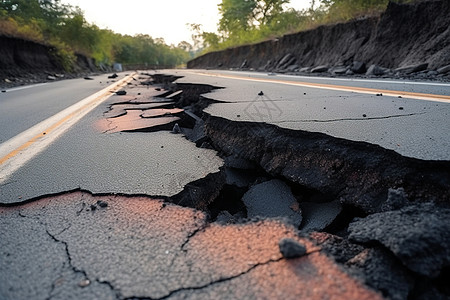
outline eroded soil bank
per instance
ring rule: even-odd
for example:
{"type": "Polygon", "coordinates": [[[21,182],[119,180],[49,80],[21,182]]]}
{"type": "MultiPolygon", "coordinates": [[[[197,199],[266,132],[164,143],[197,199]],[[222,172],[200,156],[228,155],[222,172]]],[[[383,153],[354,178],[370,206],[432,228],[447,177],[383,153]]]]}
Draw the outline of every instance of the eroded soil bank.
{"type": "Polygon", "coordinates": [[[50,81],[81,76],[95,72],[107,71],[107,69],[100,70],[95,64],[94,60],[81,54],[76,54],[76,60],[72,66],[72,72],[67,72],[64,68],[63,63],[53,47],[26,40],[0,35],[0,88],[9,87],[28,84],[37,82],[50,81]]]}
{"type": "Polygon", "coordinates": [[[322,26],[312,30],[286,35],[281,38],[206,54],[188,62],[188,68],[252,69],[261,71],[299,73],[331,74],[337,76],[361,75],[374,76],[426,78],[448,80],[450,70],[450,3],[445,0],[433,0],[411,4],[399,4],[391,2],[384,13],[379,17],[372,17],[341,24],[322,26]]]}
{"type": "Polygon", "coordinates": [[[284,129],[264,123],[232,121],[203,113],[205,107],[217,102],[202,95],[220,87],[201,84],[177,83],[178,76],[141,73],[137,84],[127,86],[95,125],[101,134],[120,134],[126,132],[144,134],[163,130],[183,135],[198,147],[214,149],[225,163],[219,171],[187,184],[180,193],[170,197],[163,195],[96,195],[84,190],[67,191],[0,207],[0,225],[5,228],[0,235],[0,249],[3,258],[0,262],[0,298],[11,299],[35,297],[46,299],[82,298],[123,299],[241,299],[247,298],[322,299],[447,299],[450,295],[447,283],[450,261],[450,162],[413,159],[368,143],[343,140],[323,134],[284,129]]]}

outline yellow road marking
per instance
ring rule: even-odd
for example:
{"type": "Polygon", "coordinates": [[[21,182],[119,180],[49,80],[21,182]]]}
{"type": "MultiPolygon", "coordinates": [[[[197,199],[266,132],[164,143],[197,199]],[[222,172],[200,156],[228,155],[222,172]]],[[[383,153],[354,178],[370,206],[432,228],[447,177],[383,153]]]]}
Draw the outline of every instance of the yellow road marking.
{"type": "Polygon", "coordinates": [[[212,74],[206,73],[193,73],[199,75],[206,76],[251,81],[269,83],[281,84],[315,88],[344,91],[368,94],[382,94],[388,96],[398,97],[399,96],[409,98],[424,100],[438,101],[439,102],[450,103],[450,96],[446,95],[441,95],[401,91],[356,87],[345,86],[328,84],[314,83],[304,82],[298,81],[280,80],[276,80],[252,77],[247,77],[235,75],[212,74]]]}
{"type": "Polygon", "coordinates": [[[42,138],[47,135],[51,133],[89,106],[96,102],[105,97],[110,93],[110,89],[121,87],[129,82],[133,75],[133,74],[126,77],[120,81],[113,85],[107,87],[108,91],[106,91],[81,107],[63,118],[47,128],[43,131],[32,138],[6,155],[0,158],[0,165],[4,164],[7,161],[16,156],[37,142],[42,138]]]}

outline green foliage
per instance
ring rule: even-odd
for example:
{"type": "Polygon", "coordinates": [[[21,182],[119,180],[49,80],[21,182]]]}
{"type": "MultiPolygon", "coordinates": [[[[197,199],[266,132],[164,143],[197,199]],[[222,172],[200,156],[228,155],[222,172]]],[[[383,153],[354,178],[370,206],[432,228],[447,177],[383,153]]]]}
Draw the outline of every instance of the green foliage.
{"type": "MultiPolygon", "coordinates": [[[[310,0],[310,8],[300,11],[287,8],[290,0],[223,0],[219,7],[220,18],[218,29],[218,33],[202,32],[199,24],[192,24],[191,29],[195,32],[193,37],[198,47],[203,49],[202,53],[219,50],[240,45],[258,42],[269,39],[273,39],[284,34],[311,29],[320,25],[347,21],[356,18],[369,15],[377,15],[384,11],[388,4],[389,0],[310,0]]],[[[390,0],[395,2],[404,3],[417,2],[422,0],[390,0]]]]}
{"type": "Polygon", "coordinates": [[[181,43],[182,48],[166,45],[162,39],[154,40],[146,35],[129,36],[117,34],[109,30],[101,29],[85,20],[83,12],[78,8],[61,4],[59,0],[0,0],[0,34],[27,39],[55,47],[54,55],[66,70],[70,71],[76,59],[75,52],[94,58],[97,64],[109,65],[116,61],[126,64],[155,65],[173,66],[183,64],[190,58],[191,47],[187,42],[181,43]]]}

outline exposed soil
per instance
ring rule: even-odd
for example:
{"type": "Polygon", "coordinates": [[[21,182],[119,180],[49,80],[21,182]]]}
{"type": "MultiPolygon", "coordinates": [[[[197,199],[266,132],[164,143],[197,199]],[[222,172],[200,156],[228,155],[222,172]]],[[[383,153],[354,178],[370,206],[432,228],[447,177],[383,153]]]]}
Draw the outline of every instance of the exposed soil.
{"type": "Polygon", "coordinates": [[[60,60],[56,54],[56,49],[52,47],[26,40],[3,36],[0,36],[0,87],[4,88],[39,82],[50,81],[83,76],[101,71],[95,65],[93,59],[80,54],[76,54],[76,62],[73,66],[73,72],[66,72],[60,60]]]}
{"type": "Polygon", "coordinates": [[[188,68],[252,69],[261,71],[309,74],[325,74],[337,76],[363,75],[372,76],[425,78],[432,79],[449,80],[450,74],[450,8],[450,2],[445,0],[432,0],[413,4],[399,4],[391,2],[382,16],[355,20],[347,23],[323,26],[308,31],[287,35],[280,38],[256,44],[243,46],[205,54],[189,62],[188,68]]]}

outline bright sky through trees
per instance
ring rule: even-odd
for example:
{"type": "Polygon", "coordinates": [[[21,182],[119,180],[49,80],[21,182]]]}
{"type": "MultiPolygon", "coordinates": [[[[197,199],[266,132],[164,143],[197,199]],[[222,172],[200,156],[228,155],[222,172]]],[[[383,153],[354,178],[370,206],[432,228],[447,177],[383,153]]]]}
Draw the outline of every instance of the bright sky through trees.
{"type": "MultiPolygon", "coordinates": [[[[140,33],[149,35],[155,38],[163,37],[167,44],[177,44],[183,40],[192,43],[191,37],[192,33],[186,23],[192,23],[201,24],[204,31],[212,32],[216,31],[220,17],[217,5],[221,3],[221,0],[193,0],[189,1],[185,0],[129,0],[125,1],[97,0],[62,0],[61,2],[80,7],[84,11],[84,15],[87,21],[95,24],[101,28],[107,28],[119,33],[132,35],[140,33]]],[[[288,6],[298,10],[304,9],[310,6],[310,0],[291,0],[288,6]]]]}

